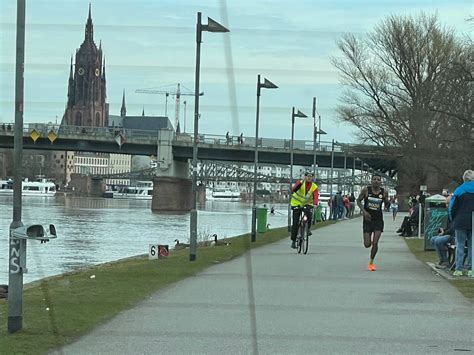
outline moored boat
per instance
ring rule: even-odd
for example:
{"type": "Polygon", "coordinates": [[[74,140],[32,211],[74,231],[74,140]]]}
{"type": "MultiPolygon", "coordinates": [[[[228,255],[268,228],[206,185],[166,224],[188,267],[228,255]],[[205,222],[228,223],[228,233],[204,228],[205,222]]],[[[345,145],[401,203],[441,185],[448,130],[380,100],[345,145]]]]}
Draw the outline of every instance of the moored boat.
{"type": "Polygon", "coordinates": [[[153,192],[153,182],[149,181],[138,181],[136,186],[121,185],[116,185],[112,186],[104,193],[104,197],[108,198],[121,199],[130,199],[151,200],[153,192]]]}
{"type": "Polygon", "coordinates": [[[236,201],[240,201],[241,199],[240,191],[238,190],[231,189],[225,188],[214,188],[214,189],[206,191],[206,199],[208,200],[223,201],[229,201],[233,202],[236,201]]]}
{"type": "MultiPolygon", "coordinates": [[[[52,181],[42,178],[35,181],[30,181],[26,178],[22,183],[22,196],[49,196],[51,197],[56,195],[56,185],[52,181]]],[[[0,180],[0,195],[13,195],[13,182],[12,178],[7,180],[0,180]]]]}

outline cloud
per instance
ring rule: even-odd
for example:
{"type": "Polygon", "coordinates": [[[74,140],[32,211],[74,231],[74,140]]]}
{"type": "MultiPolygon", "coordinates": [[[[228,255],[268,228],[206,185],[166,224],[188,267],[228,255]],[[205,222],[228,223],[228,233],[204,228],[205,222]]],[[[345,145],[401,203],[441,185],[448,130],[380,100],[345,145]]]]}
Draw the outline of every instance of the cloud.
{"type": "MultiPolygon", "coordinates": [[[[465,32],[469,30],[465,17],[472,12],[472,1],[412,0],[364,1],[342,0],[302,0],[295,2],[279,0],[253,0],[227,1],[227,14],[219,7],[222,2],[213,0],[195,2],[190,0],[130,1],[101,0],[92,2],[95,41],[102,39],[102,46],[107,62],[107,91],[112,113],[118,114],[122,90],[126,89],[129,108],[139,113],[144,105],[158,115],[164,112],[164,97],[157,95],[140,95],[134,93],[135,89],[179,82],[194,88],[196,11],[202,11],[204,23],[208,16],[230,27],[230,34],[203,33],[201,51],[201,91],[206,91],[202,100],[203,130],[220,131],[223,118],[231,119],[230,109],[236,111],[239,118],[238,125],[250,133],[254,128],[255,86],[256,74],[262,74],[279,85],[280,89],[262,94],[262,128],[267,135],[288,136],[288,113],[293,105],[311,113],[311,98],[318,96],[318,111],[322,112],[325,128],[332,135],[349,135],[350,129],[337,124],[334,109],[342,91],[338,74],[328,57],[339,54],[335,42],[345,32],[364,34],[388,14],[417,14],[422,10],[430,14],[437,11],[441,22],[465,32]],[[233,68],[226,68],[226,41],[231,44],[233,68]],[[232,88],[229,84],[230,75],[235,80],[237,107],[232,100],[232,88]]],[[[70,56],[82,42],[89,0],[36,0],[28,2],[27,15],[25,84],[25,118],[39,122],[62,114],[65,105],[70,56]]],[[[1,92],[0,117],[12,117],[14,94],[15,32],[16,7],[13,1],[0,1],[0,88],[1,92]]],[[[311,124],[310,120],[300,123],[298,134],[307,134],[311,124]]],[[[188,100],[189,120],[193,100],[188,100]]],[[[171,100],[168,109],[173,110],[171,100]]]]}

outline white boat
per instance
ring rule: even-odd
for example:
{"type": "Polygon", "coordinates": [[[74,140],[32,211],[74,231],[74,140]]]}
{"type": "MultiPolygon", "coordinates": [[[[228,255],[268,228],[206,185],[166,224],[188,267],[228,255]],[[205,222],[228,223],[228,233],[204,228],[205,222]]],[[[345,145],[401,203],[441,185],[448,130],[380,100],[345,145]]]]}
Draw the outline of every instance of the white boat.
{"type": "Polygon", "coordinates": [[[240,201],[241,199],[240,192],[239,190],[224,188],[215,188],[211,190],[210,189],[206,190],[206,199],[208,200],[223,201],[240,201]]]}
{"type": "MultiPolygon", "coordinates": [[[[56,196],[56,186],[53,182],[43,178],[36,181],[30,181],[26,178],[22,183],[22,196],[56,196]]],[[[0,195],[13,195],[13,180],[0,180],[0,195]]]]}
{"type": "Polygon", "coordinates": [[[152,199],[153,191],[153,181],[138,181],[136,186],[119,185],[120,186],[111,186],[109,190],[104,193],[104,197],[108,198],[121,199],[129,199],[150,200],[152,199]]]}

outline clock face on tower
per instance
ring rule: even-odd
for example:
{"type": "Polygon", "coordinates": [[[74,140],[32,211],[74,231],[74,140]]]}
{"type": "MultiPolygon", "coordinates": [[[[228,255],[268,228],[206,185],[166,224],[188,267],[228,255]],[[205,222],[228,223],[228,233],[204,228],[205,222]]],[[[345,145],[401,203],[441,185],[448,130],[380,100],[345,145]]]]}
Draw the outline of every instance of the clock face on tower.
{"type": "Polygon", "coordinates": [[[80,67],[78,70],[78,74],[80,75],[84,75],[85,71],[84,68],[80,67]]]}
{"type": "Polygon", "coordinates": [[[95,75],[98,77],[100,73],[100,71],[97,67],[95,70],[95,75]]]}

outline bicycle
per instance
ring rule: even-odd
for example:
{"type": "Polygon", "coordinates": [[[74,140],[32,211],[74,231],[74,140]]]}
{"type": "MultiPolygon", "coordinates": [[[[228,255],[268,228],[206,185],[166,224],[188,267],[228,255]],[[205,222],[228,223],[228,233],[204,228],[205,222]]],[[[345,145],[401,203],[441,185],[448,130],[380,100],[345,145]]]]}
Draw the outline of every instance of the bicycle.
{"type": "Polygon", "coordinates": [[[321,212],[321,220],[322,222],[326,221],[326,213],[325,212],[321,212]]]}
{"type": "Polygon", "coordinates": [[[302,211],[300,218],[297,239],[296,237],[297,252],[299,255],[303,251],[304,254],[307,254],[308,250],[309,241],[309,237],[308,232],[309,234],[308,218],[307,214],[312,212],[312,208],[307,205],[303,207],[299,207],[302,211]]]}

